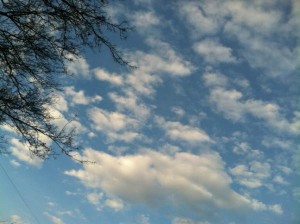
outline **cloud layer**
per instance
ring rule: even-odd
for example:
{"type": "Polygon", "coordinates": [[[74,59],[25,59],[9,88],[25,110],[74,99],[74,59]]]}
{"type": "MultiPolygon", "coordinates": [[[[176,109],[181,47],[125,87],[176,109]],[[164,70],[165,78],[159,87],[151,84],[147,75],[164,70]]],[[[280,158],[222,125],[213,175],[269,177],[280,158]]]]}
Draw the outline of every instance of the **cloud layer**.
{"type": "Polygon", "coordinates": [[[170,156],[157,152],[148,150],[138,154],[125,156],[114,156],[91,149],[85,149],[82,159],[95,161],[95,164],[84,164],[81,170],[69,170],[64,173],[79,179],[86,187],[98,190],[108,195],[114,196],[131,204],[143,204],[150,207],[169,206],[175,207],[180,205],[180,207],[186,207],[196,212],[203,212],[215,209],[241,211],[246,210],[272,210],[272,206],[266,205],[254,199],[249,198],[234,191],[230,186],[232,182],[231,177],[224,171],[224,163],[219,154],[212,152],[208,152],[197,155],[183,152],[177,152],[174,156],[170,156]]]}

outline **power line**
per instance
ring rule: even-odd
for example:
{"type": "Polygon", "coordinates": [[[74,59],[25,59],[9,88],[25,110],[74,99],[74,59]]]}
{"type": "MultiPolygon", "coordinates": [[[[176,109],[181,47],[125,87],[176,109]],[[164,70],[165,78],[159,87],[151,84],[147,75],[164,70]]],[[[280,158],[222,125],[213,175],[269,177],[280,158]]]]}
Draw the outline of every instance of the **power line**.
{"type": "Polygon", "coordinates": [[[29,205],[24,198],[16,185],[13,181],[12,179],[7,172],[1,163],[0,161],[0,166],[4,173],[8,179],[10,183],[11,183],[18,195],[33,218],[37,224],[41,224],[40,223],[38,219],[32,210],[29,205]]]}

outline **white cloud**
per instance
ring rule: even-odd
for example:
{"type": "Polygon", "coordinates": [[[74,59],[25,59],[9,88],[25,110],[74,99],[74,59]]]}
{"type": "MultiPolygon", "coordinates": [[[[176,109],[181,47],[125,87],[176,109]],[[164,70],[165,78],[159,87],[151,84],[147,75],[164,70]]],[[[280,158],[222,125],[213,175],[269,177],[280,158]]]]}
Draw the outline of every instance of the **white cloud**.
{"type": "Polygon", "coordinates": [[[101,68],[94,69],[94,74],[97,79],[108,82],[113,85],[118,86],[122,86],[127,96],[129,91],[134,95],[152,96],[155,92],[155,86],[163,82],[163,75],[170,77],[182,77],[190,75],[194,69],[193,65],[187,60],[186,60],[176,51],[169,44],[158,39],[148,38],[145,43],[150,47],[149,52],[138,51],[132,52],[127,54],[128,60],[132,62],[132,65],[136,66],[136,69],[131,70],[128,74],[122,76],[115,73],[111,73],[101,68]]]}
{"type": "Polygon", "coordinates": [[[77,57],[73,55],[68,55],[68,56],[72,61],[67,63],[67,70],[71,73],[75,74],[76,75],[82,76],[86,78],[88,78],[90,73],[89,68],[89,66],[86,60],[82,57],[77,57]]]}
{"type": "Polygon", "coordinates": [[[271,136],[273,137],[265,137],[263,141],[262,142],[263,145],[268,148],[273,148],[277,147],[275,148],[289,149],[293,147],[292,141],[278,138],[271,136]]]}
{"type": "Polygon", "coordinates": [[[106,200],[105,201],[105,205],[110,208],[111,208],[116,211],[120,211],[121,210],[124,208],[124,204],[123,204],[122,200],[118,199],[108,199],[106,200]]]}
{"type": "Polygon", "coordinates": [[[75,196],[79,194],[76,192],[72,192],[67,190],[66,192],[65,190],[65,194],[69,196],[75,196]]]}
{"type": "Polygon", "coordinates": [[[243,96],[241,92],[234,90],[227,90],[223,88],[215,88],[210,91],[209,99],[212,104],[215,105],[217,110],[224,113],[227,118],[237,121],[242,119],[244,114],[244,108],[245,110],[243,103],[238,102],[242,97],[243,96]]]}
{"type": "Polygon", "coordinates": [[[278,184],[284,185],[288,185],[289,183],[285,180],[284,179],[282,176],[278,175],[276,175],[273,179],[274,182],[278,184]]]}
{"type": "Polygon", "coordinates": [[[133,114],[134,114],[135,117],[140,120],[144,120],[148,118],[150,114],[150,108],[146,105],[141,102],[140,101],[137,95],[135,94],[131,91],[127,91],[124,96],[122,96],[118,94],[113,92],[108,94],[111,100],[116,103],[117,108],[121,111],[127,111],[133,114]]]}
{"type": "MultiPolygon", "coordinates": [[[[158,76],[157,76],[155,71],[150,71],[149,73],[146,68],[140,67],[138,64],[139,68],[130,73],[127,78],[127,81],[129,85],[133,90],[139,94],[147,96],[152,96],[155,92],[154,87],[160,83],[162,83],[162,79],[158,76]]],[[[141,52],[137,52],[135,56],[135,57],[140,58],[138,57],[144,58],[144,60],[149,62],[151,64],[155,64],[154,60],[155,61],[160,59],[156,57],[158,56],[149,55],[145,55],[147,54],[141,52]]],[[[135,59],[131,60],[135,62],[135,59]]],[[[157,62],[160,63],[159,61],[157,62]]],[[[145,63],[147,62],[142,62],[145,63]]]]}
{"type": "Polygon", "coordinates": [[[205,83],[206,86],[226,86],[228,82],[228,78],[225,76],[219,73],[217,73],[208,71],[203,74],[203,79],[205,83]]]}
{"type": "Polygon", "coordinates": [[[64,114],[57,109],[51,105],[52,106],[47,106],[48,111],[52,117],[51,124],[56,125],[54,126],[58,127],[61,131],[64,127],[67,131],[68,130],[75,128],[78,132],[82,132],[85,131],[85,127],[78,121],[76,120],[72,120],[72,122],[69,122],[64,115],[64,114]]]}
{"type": "MultiPolygon", "coordinates": [[[[197,155],[186,153],[175,153],[174,156],[165,155],[154,151],[144,151],[139,154],[123,156],[115,156],[91,149],[85,149],[82,156],[83,160],[92,160],[96,162],[95,164],[83,164],[82,169],[65,171],[65,174],[78,178],[86,187],[101,191],[107,194],[130,203],[144,204],[148,206],[186,206],[195,211],[205,210],[209,208],[215,208],[227,210],[240,210],[249,209],[260,210],[257,206],[257,201],[241,195],[234,191],[230,188],[231,178],[224,171],[224,163],[219,155],[214,152],[208,152],[197,155]]],[[[261,205],[267,206],[260,202],[261,205]]]]}
{"type": "MultiPolygon", "coordinates": [[[[280,22],[281,16],[281,12],[271,7],[266,11],[263,6],[259,4],[255,5],[248,2],[240,1],[224,1],[224,5],[232,17],[232,19],[225,25],[234,25],[239,26],[242,28],[246,28],[262,34],[269,34],[276,29],[280,22]]],[[[237,35],[239,33],[234,33],[237,35]]]]}
{"type": "Polygon", "coordinates": [[[187,113],[184,111],[185,110],[180,107],[173,107],[172,106],[171,111],[177,115],[177,116],[181,117],[185,115],[187,113]]]}
{"type": "Polygon", "coordinates": [[[251,115],[255,117],[264,121],[266,125],[275,128],[279,131],[285,131],[291,133],[297,133],[299,128],[296,126],[296,122],[292,123],[287,120],[283,117],[280,112],[280,108],[277,104],[253,99],[242,99],[244,98],[242,93],[234,89],[228,90],[222,87],[215,87],[210,90],[209,101],[214,105],[216,109],[224,114],[226,118],[236,121],[244,121],[247,115],[251,115]]]}
{"type": "Polygon", "coordinates": [[[26,163],[32,166],[40,167],[42,164],[43,160],[39,158],[32,154],[27,146],[21,143],[18,139],[14,138],[13,137],[10,141],[11,147],[10,149],[12,153],[17,159],[26,163]]]}
{"type": "Polygon", "coordinates": [[[134,0],[134,2],[135,4],[145,6],[146,5],[147,6],[152,4],[152,0],[134,0]]]}
{"type": "Polygon", "coordinates": [[[13,127],[7,124],[4,124],[0,126],[0,129],[4,131],[16,134],[17,133],[13,127]]]}
{"type": "Polygon", "coordinates": [[[93,108],[88,111],[89,118],[92,122],[92,126],[95,130],[100,131],[105,134],[109,139],[114,141],[117,140],[121,141],[130,142],[140,137],[140,134],[135,131],[139,126],[138,120],[135,119],[122,113],[116,112],[110,112],[103,110],[99,108],[93,108]]]}
{"type": "Polygon", "coordinates": [[[143,65],[143,67],[150,71],[154,69],[158,72],[165,72],[172,76],[180,76],[178,77],[186,76],[190,75],[194,68],[190,62],[186,60],[167,43],[159,40],[160,39],[148,38],[147,41],[148,45],[154,48],[156,55],[152,55],[152,61],[151,60],[147,61],[143,60],[141,64],[143,65]],[[153,62],[150,64],[148,62],[153,62]]]}
{"type": "Polygon", "coordinates": [[[205,61],[209,63],[215,64],[222,63],[233,63],[237,61],[235,57],[232,54],[232,49],[228,47],[226,47],[219,43],[218,41],[210,39],[206,39],[202,41],[196,44],[195,43],[194,49],[198,54],[202,55],[205,61]]]}
{"type": "Polygon", "coordinates": [[[271,167],[270,167],[269,163],[263,163],[256,161],[254,161],[250,163],[249,167],[245,165],[238,165],[233,168],[230,169],[230,173],[234,176],[239,184],[245,186],[249,188],[257,188],[263,186],[266,179],[270,177],[270,171],[271,167]]]}
{"type": "Polygon", "coordinates": [[[210,142],[212,141],[205,131],[202,130],[196,127],[191,126],[187,125],[184,125],[178,122],[165,121],[162,117],[157,117],[156,120],[157,122],[160,126],[162,128],[166,131],[166,135],[170,138],[174,140],[181,140],[190,143],[210,142]]]}
{"type": "Polygon", "coordinates": [[[90,110],[89,111],[89,116],[91,120],[94,124],[93,124],[95,129],[97,130],[104,131],[108,130],[117,131],[121,131],[129,127],[133,127],[137,126],[137,121],[134,119],[124,114],[117,112],[109,112],[96,107],[90,110]]]}
{"type": "Polygon", "coordinates": [[[21,165],[18,161],[14,160],[11,160],[10,163],[15,167],[20,167],[21,165]]]}
{"type": "Polygon", "coordinates": [[[266,205],[261,202],[258,201],[254,199],[254,200],[251,201],[252,206],[255,211],[270,211],[278,215],[281,215],[283,212],[281,206],[282,205],[276,204],[270,205],[266,205]]]}
{"type": "Polygon", "coordinates": [[[209,4],[203,2],[189,1],[190,2],[186,2],[183,4],[179,4],[178,10],[179,14],[185,18],[190,25],[192,25],[193,29],[191,29],[194,35],[214,34],[218,32],[220,28],[220,22],[221,22],[217,15],[214,8],[210,6],[214,5],[215,9],[223,6],[218,6],[218,2],[215,1],[209,4]]]}
{"type": "Polygon", "coordinates": [[[75,216],[74,211],[67,210],[65,211],[60,211],[57,213],[61,216],[67,216],[74,217],[75,216]]]}
{"type": "Polygon", "coordinates": [[[272,211],[277,214],[280,215],[283,213],[282,207],[278,204],[273,204],[275,205],[271,205],[267,208],[271,211],[272,211]]]}
{"type": "Polygon", "coordinates": [[[140,133],[132,131],[126,131],[124,132],[119,133],[115,132],[108,132],[106,133],[109,138],[110,141],[123,141],[128,143],[141,138],[143,136],[140,133]]]}
{"type": "Polygon", "coordinates": [[[286,175],[288,175],[292,173],[293,172],[292,169],[286,166],[284,166],[280,165],[279,167],[280,171],[284,173],[286,175]]]}
{"type": "Polygon", "coordinates": [[[17,215],[12,215],[11,218],[11,223],[16,224],[23,224],[24,223],[21,217],[17,215]]]}
{"type": "Polygon", "coordinates": [[[151,48],[151,53],[146,53],[141,51],[137,51],[129,55],[130,61],[134,62],[138,69],[133,70],[127,77],[126,83],[131,88],[138,93],[143,95],[152,96],[155,92],[154,87],[159,84],[163,82],[163,75],[170,77],[182,77],[190,75],[194,69],[193,65],[188,61],[186,60],[167,43],[153,38],[148,38],[147,43],[151,48]]]}
{"type": "Polygon", "coordinates": [[[55,207],[56,205],[56,203],[50,201],[51,202],[49,202],[46,204],[50,207],[55,207]]]}
{"type": "MultiPolygon", "coordinates": [[[[184,18],[190,28],[190,32],[193,37],[210,37],[219,34],[235,42],[239,45],[239,56],[238,61],[246,61],[251,67],[264,69],[269,76],[284,76],[296,70],[297,64],[297,53],[296,46],[290,47],[285,44],[299,34],[293,31],[299,28],[299,17],[297,13],[297,1],[293,1],[292,6],[290,1],[283,2],[281,1],[249,1],[214,0],[210,1],[192,1],[182,4],[178,4],[178,14],[184,18]],[[279,10],[279,4],[283,7],[291,7],[291,13],[285,18],[283,12],[279,10]]],[[[201,45],[200,50],[204,55],[208,55],[215,51],[216,48],[209,49],[201,45]]],[[[223,48],[219,48],[226,56],[227,60],[232,60],[230,49],[223,48]]],[[[223,60],[220,56],[216,58],[223,60]]]]}
{"type": "Polygon", "coordinates": [[[140,215],[138,219],[139,223],[140,224],[150,224],[150,222],[149,219],[150,221],[149,217],[148,217],[145,215],[140,215]]]}
{"type": "Polygon", "coordinates": [[[241,45],[243,50],[240,51],[243,56],[252,67],[266,69],[268,75],[285,75],[289,72],[294,70],[297,63],[295,60],[295,52],[292,51],[286,46],[285,42],[291,35],[285,31],[289,24],[284,21],[282,13],[276,8],[276,4],[266,7],[261,4],[251,4],[247,2],[239,1],[225,1],[224,6],[230,13],[232,19],[225,24],[224,31],[232,37],[236,38],[241,45]]]}
{"type": "Polygon", "coordinates": [[[210,222],[206,221],[202,222],[198,222],[191,219],[186,218],[176,217],[176,218],[172,220],[172,224],[210,224],[210,222]]]}
{"type": "Polygon", "coordinates": [[[123,85],[124,82],[123,77],[119,75],[114,73],[110,73],[104,69],[98,68],[94,70],[95,77],[100,80],[109,82],[110,84],[114,85],[119,86],[123,85]]]}
{"type": "Polygon", "coordinates": [[[245,154],[251,150],[251,148],[248,143],[244,142],[243,142],[236,144],[233,149],[233,152],[237,154],[243,154],[241,155],[245,154]]]}
{"type": "Polygon", "coordinates": [[[65,222],[64,222],[58,217],[51,215],[47,214],[47,215],[52,222],[54,224],[65,224],[65,222]]]}
{"type": "MultiPolygon", "coordinates": [[[[43,164],[43,160],[39,158],[32,153],[30,152],[30,148],[28,144],[28,143],[23,144],[16,138],[11,138],[10,143],[11,146],[10,149],[12,153],[17,159],[26,163],[33,166],[39,167],[43,164]]],[[[80,122],[76,120],[72,120],[70,123],[59,110],[54,107],[48,105],[46,108],[53,119],[51,120],[51,124],[55,126],[60,130],[64,129],[67,132],[73,129],[78,133],[82,133],[86,131],[86,129],[80,122]]],[[[37,137],[48,146],[50,146],[53,142],[50,138],[43,134],[39,133],[38,133],[37,137]]],[[[36,150],[45,150],[42,148],[38,149],[36,150]]],[[[17,165],[16,163],[13,164],[17,165]]],[[[57,104],[56,107],[58,107],[57,104]]]]}
{"type": "Polygon", "coordinates": [[[97,95],[93,97],[87,97],[84,92],[83,90],[76,91],[74,86],[69,86],[64,88],[65,94],[70,97],[71,97],[71,104],[76,105],[86,105],[95,102],[101,101],[102,99],[102,97],[98,95],[97,95]]]}
{"type": "Polygon", "coordinates": [[[294,199],[297,199],[295,200],[300,201],[300,187],[296,187],[293,189],[293,193],[292,191],[294,199]]]}
{"type": "Polygon", "coordinates": [[[54,96],[53,95],[54,101],[54,103],[52,105],[55,109],[61,112],[68,112],[68,103],[66,99],[59,93],[54,96]]]}
{"type": "Polygon", "coordinates": [[[137,27],[138,29],[143,28],[148,28],[154,25],[160,24],[160,19],[156,16],[154,12],[150,11],[137,11],[139,12],[135,12],[131,17],[133,20],[133,25],[137,27]]]}
{"type": "Polygon", "coordinates": [[[93,192],[95,193],[90,193],[86,195],[86,197],[89,203],[93,204],[99,212],[100,211],[101,211],[103,207],[102,202],[101,202],[103,198],[103,196],[104,196],[102,192],[100,193],[99,193],[93,192]]]}

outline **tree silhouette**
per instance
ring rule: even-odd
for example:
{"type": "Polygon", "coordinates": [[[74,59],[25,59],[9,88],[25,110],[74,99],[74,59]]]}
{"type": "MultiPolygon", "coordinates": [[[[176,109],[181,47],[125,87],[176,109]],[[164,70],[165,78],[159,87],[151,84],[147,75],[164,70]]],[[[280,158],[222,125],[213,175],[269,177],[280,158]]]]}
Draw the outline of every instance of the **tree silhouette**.
{"type": "Polygon", "coordinates": [[[28,145],[31,152],[35,155],[43,159],[61,152],[71,157],[71,152],[79,149],[74,142],[74,129],[69,129],[67,123],[64,128],[60,129],[52,123],[54,118],[48,106],[56,102],[53,97],[56,91],[60,89],[59,78],[68,74],[65,64],[82,53],[83,49],[87,47],[100,50],[102,46],[108,48],[114,60],[121,65],[129,65],[118,49],[107,36],[116,33],[120,39],[124,39],[130,28],[126,22],[114,22],[107,14],[108,1],[104,0],[0,0],[0,125],[10,125],[21,137],[23,143],[28,145]],[[54,144],[49,146],[45,141],[43,136],[51,139],[54,144]]]}

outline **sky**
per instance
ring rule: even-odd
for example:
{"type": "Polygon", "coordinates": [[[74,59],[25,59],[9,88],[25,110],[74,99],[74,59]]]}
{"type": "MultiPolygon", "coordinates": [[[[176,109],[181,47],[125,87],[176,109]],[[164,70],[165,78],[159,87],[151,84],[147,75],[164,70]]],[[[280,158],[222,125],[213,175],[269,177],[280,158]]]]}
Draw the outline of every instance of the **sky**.
{"type": "Polygon", "coordinates": [[[300,149],[299,142],[300,120],[299,88],[300,56],[300,0],[213,0],[183,1],[133,0],[128,2],[115,0],[107,11],[114,21],[125,19],[136,28],[129,34],[128,39],[120,42],[114,39],[126,57],[137,69],[129,69],[114,63],[106,49],[99,54],[87,49],[74,63],[68,63],[68,69],[75,75],[62,80],[63,89],[50,111],[58,118],[52,122],[60,127],[76,115],[76,120],[71,124],[77,128],[77,144],[83,148],[75,158],[94,162],[81,164],[65,156],[60,156],[43,161],[29,154],[16,135],[7,127],[0,127],[8,139],[7,148],[12,154],[0,156],[0,220],[17,224],[72,224],[105,223],[128,224],[275,224],[279,223],[296,224],[300,223],[300,149]]]}

